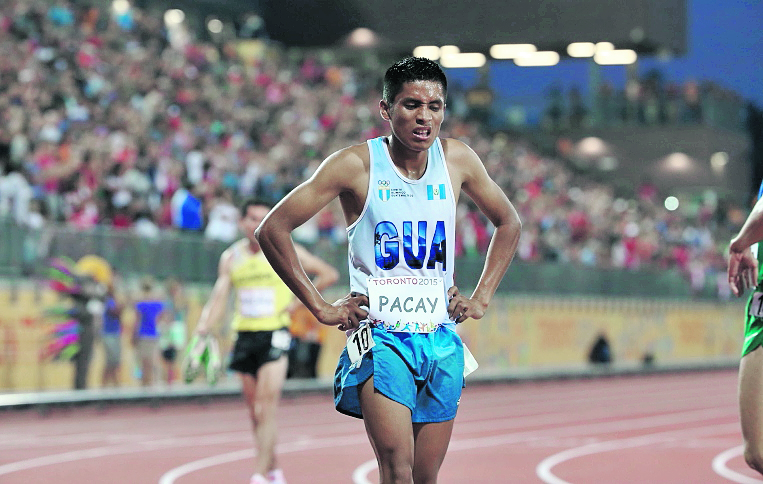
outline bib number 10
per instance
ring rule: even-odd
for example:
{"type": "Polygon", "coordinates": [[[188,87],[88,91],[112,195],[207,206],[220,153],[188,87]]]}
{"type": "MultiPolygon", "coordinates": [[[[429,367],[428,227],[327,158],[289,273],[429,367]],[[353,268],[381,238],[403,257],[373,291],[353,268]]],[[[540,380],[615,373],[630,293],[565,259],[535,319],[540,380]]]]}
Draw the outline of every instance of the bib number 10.
{"type": "Polygon", "coordinates": [[[375,344],[370,325],[364,325],[351,335],[349,337],[346,344],[347,350],[351,363],[356,364],[362,359],[363,355],[369,351],[375,344]]]}

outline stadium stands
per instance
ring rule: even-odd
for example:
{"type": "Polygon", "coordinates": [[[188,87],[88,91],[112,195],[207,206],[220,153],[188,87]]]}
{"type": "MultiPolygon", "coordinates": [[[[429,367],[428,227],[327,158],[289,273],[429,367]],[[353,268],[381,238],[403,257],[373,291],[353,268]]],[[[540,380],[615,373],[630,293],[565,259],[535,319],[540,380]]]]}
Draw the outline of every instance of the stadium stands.
{"type": "MultiPolygon", "coordinates": [[[[5,115],[0,130],[0,216],[8,217],[31,234],[32,260],[46,254],[39,235],[45,227],[75,227],[80,234],[107,227],[127,237],[160,238],[179,232],[206,232],[210,239],[228,241],[231,233],[231,206],[246,196],[256,195],[276,201],[313,171],[318,162],[338,148],[386,132],[378,112],[378,73],[369,68],[345,65],[331,59],[291,52],[267,43],[209,43],[178,39],[168,34],[162,22],[133,9],[129,18],[63,1],[50,8],[39,2],[4,2],[0,9],[0,111],[5,115]]],[[[477,152],[519,210],[525,227],[517,257],[526,262],[552,262],[607,269],[675,268],[683,273],[695,291],[717,284],[719,297],[729,297],[723,279],[725,244],[742,221],[747,210],[708,194],[686,209],[669,211],[655,188],[646,183],[626,193],[573,171],[565,160],[542,152],[528,139],[493,130],[456,109],[467,94],[455,87],[451,95],[453,107],[442,135],[465,139],[477,152]]],[[[620,109],[605,109],[605,119],[645,123],[700,122],[702,94],[732,97],[736,95],[711,87],[658,88],[647,78],[629,110],[626,98],[620,109]]],[[[481,254],[485,249],[491,228],[464,199],[459,206],[459,255],[481,254]]],[[[328,212],[305,237],[307,242],[319,243],[322,236],[341,241],[342,219],[328,212]]],[[[581,123],[586,109],[571,109],[564,123],[581,123]]],[[[562,123],[561,111],[550,120],[562,123]]]]}

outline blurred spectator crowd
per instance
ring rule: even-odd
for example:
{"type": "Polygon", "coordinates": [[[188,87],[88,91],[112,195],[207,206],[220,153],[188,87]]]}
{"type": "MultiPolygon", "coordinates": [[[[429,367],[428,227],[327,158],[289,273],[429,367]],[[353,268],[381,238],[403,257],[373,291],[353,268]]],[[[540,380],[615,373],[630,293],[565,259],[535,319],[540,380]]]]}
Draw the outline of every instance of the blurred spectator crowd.
{"type": "Polygon", "coordinates": [[[587,100],[576,86],[570,87],[565,94],[564,89],[556,83],[548,89],[548,102],[541,124],[545,129],[553,131],[584,128],[594,126],[611,126],[634,125],[654,126],[669,124],[705,124],[737,130],[745,129],[746,103],[739,94],[710,81],[689,80],[681,84],[667,81],[658,69],[652,69],[641,77],[634,76],[629,78],[620,90],[608,82],[601,82],[592,100],[587,100]]]}
{"type": "MultiPolygon", "coordinates": [[[[295,53],[259,41],[211,43],[170,35],[161,18],[153,18],[134,8],[120,15],[60,0],[52,4],[10,0],[0,5],[0,213],[34,229],[48,223],[65,223],[84,230],[100,224],[154,238],[167,229],[202,233],[211,239],[229,242],[237,237],[237,202],[253,195],[275,202],[312,173],[319,162],[335,150],[388,132],[377,111],[381,92],[379,68],[341,65],[330,57],[295,53]]],[[[448,102],[451,107],[441,135],[462,139],[474,149],[519,210],[524,226],[517,257],[527,261],[554,261],[605,268],[679,267],[696,288],[716,279],[723,295],[724,245],[746,216],[745,208],[727,206],[712,197],[699,201],[692,212],[668,212],[655,191],[646,185],[631,197],[617,196],[612,187],[576,176],[562,160],[540,155],[531,144],[500,132],[491,134],[479,121],[460,115],[466,94],[454,86],[448,102]]],[[[485,252],[492,228],[466,198],[458,206],[458,254],[479,254],[485,252]]],[[[307,242],[342,240],[345,224],[336,206],[324,210],[300,232],[307,242]]]]}
{"type": "Polygon", "coordinates": [[[307,175],[317,161],[339,147],[379,133],[380,121],[372,108],[377,97],[359,86],[352,69],[332,65],[324,66],[309,58],[292,63],[275,49],[268,50],[254,62],[244,63],[235,46],[172,42],[162,21],[131,8],[129,21],[94,8],[76,8],[64,0],[49,8],[30,2],[4,2],[0,14],[0,111],[4,115],[0,135],[4,206],[23,224],[37,211],[48,221],[64,221],[83,229],[104,223],[120,229],[132,228],[147,236],[166,228],[206,232],[211,239],[230,240],[236,236],[236,200],[254,195],[277,201],[307,175]]]}

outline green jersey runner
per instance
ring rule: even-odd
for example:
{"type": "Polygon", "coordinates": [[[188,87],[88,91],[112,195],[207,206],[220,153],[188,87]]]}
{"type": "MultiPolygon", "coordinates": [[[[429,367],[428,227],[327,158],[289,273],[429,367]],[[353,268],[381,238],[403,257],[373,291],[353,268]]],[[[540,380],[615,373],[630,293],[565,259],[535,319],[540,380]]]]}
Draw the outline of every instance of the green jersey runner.
{"type": "MultiPolygon", "coordinates": [[[[746,307],[746,319],[742,357],[747,355],[759,346],[763,344],[763,260],[762,262],[763,251],[759,251],[759,244],[755,243],[750,247],[752,254],[758,262],[757,284],[749,298],[746,307]]],[[[761,182],[757,198],[759,200],[763,194],[763,182],[761,182]]]]}
{"type": "Polygon", "coordinates": [[[754,290],[749,297],[746,307],[745,339],[743,344],[742,357],[748,354],[759,346],[763,344],[763,259],[762,261],[763,251],[759,251],[759,244],[757,243],[751,246],[752,255],[758,260],[758,267],[757,284],[754,290]]]}

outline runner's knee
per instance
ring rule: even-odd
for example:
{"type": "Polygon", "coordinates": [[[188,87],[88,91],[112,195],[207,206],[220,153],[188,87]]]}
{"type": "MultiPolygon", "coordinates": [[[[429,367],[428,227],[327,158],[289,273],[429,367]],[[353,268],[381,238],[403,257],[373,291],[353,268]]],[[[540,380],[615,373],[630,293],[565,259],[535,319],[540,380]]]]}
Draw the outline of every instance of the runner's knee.
{"type": "Polygon", "coordinates": [[[386,478],[383,482],[398,483],[410,483],[413,478],[413,458],[398,448],[393,446],[381,446],[377,445],[376,448],[382,473],[386,478]]]}
{"type": "Polygon", "coordinates": [[[437,482],[437,478],[439,471],[439,465],[422,465],[417,462],[413,471],[413,478],[414,484],[433,484],[437,482]]]}
{"type": "Polygon", "coordinates": [[[277,408],[278,397],[259,395],[247,400],[247,406],[249,410],[250,416],[255,422],[262,422],[275,415],[277,408]]]}

